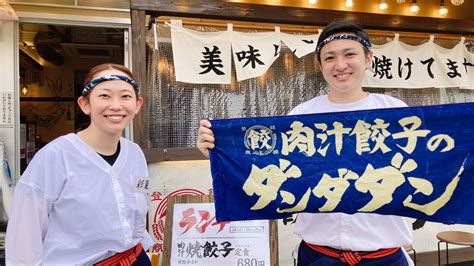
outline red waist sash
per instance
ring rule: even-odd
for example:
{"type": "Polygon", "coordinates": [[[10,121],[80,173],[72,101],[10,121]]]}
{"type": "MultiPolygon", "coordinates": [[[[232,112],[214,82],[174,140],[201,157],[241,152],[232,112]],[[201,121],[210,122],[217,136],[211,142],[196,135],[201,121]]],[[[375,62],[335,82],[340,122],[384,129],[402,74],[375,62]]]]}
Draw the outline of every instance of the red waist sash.
{"type": "Polygon", "coordinates": [[[352,266],[357,264],[363,259],[376,259],[385,257],[395,253],[400,249],[400,247],[394,248],[381,249],[376,251],[345,251],[331,248],[323,246],[320,246],[304,242],[307,246],[319,253],[332,257],[340,259],[344,263],[346,263],[352,266]]]}
{"type": "Polygon", "coordinates": [[[97,266],[131,266],[137,259],[137,258],[140,254],[143,248],[140,242],[137,245],[123,252],[115,254],[115,255],[95,264],[97,266]]]}

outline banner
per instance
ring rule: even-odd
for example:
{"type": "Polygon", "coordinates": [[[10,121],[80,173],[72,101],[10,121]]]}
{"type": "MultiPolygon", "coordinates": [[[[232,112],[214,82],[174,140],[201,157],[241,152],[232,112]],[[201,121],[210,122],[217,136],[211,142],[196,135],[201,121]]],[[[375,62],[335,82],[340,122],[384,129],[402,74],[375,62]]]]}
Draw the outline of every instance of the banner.
{"type": "Polygon", "coordinates": [[[399,41],[399,35],[397,34],[394,40],[383,45],[373,45],[374,56],[372,62],[373,73],[366,73],[363,86],[368,87],[397,88],[420,88],[433,87],[437,88],[454,87],[469,88],[474,89],[474,55],[469,52],[464,44],[464,38],[452,49],[447,49],[439,46],[433,42],[433,37],[427,42],[418,46],[413,46],[405,44],[399,41]]]}
{"type": "Polygon", "coordinates": [[[306,35],[299,35],[284,33],[280,33],[281,41],[299,58],[300,58],[306,55],[315,51],[319,35],[320,34],[306,35]]]}
{"type": "Polygon", "coordinates": [[[279,28],[274,32],[264,32],[254,33],[232,32],[232,46],[233,56],[237,77],[237,81],[241,81],[247,79],[257,77],[263,75],[279,56],[281,47],[280,35],[279,28]]]}
{"type": "MultiPolygon", "coordinates": [[[[174,62],[177,81],[193,83],[222,84],[231,84],[231,49],[238,81],[258,77],[264,74],[279,56],[281,48],[281,40],[299,58],[310,53],[314,53],[319,34],[301,35],[281,33],[278,26],[274,32],[261,32],[249,33],[232,31],[232,24],[228,24],[228,30],[219,32],[201,32],[184,29],[179,25],[172,26],[172,43],[174,62]]],[[[412,46],[399,41],[399,34],[395,34],[395,39],[383,45],[373,45],[374,56],[372,62],[372,71],[366,71],[363,87],[398,88],[430,88],[458,87],[466,89],[474,89],[474,54],[469,52],[464,42],[465,38],[460,38],[460,42],[451,49],[441,47],[434,43],[434,36],[426,43],[416,46],[412,46]]]]}
{"type": "Polygon", "coordinates": [[[191,83],[208,84],[231,84],[231,59],[230,55],[231,51],[230,35],[227,31],[215,32],[199,32],[183,28],[179,24],[180,21],[177,22],[173,21],[174,25],[171,26],[172,46],[176,79],[178,81],[191,83]]]}
{"type": "Polygon", "coordinates": [[[474,117],[474,103],[405,108],[399,108],[293,116],[215,120],[211,121],[217,147],[211,150],[211,164],[217,221],[225,221],[284,218],[293,213],[341,212],[350,214],[361,212],[403,216],[445,223],[474,224],[474,117]]]}

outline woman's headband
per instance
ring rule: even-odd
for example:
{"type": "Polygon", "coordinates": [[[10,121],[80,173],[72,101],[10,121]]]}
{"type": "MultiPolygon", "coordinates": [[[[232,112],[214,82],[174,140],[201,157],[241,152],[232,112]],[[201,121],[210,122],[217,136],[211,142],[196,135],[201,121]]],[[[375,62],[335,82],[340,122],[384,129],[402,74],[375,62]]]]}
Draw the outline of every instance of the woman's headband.
{"type": "Polygon", "coordinates": [[[362,44],[365,48],[369,50],[371,49],[371,45],[369,41],[361,37],[354,34],[335,34],[337,35],[332,35],[328,37],[319,43],[316,48],[316,53],[319,55],[322,48],[327,44],[332,41],[336,40],[347,39],[356,41],[362,44]]]}
{"type": "Polygon", "coordinates": [[[140,92],[140,89],[136,81],[126,76],[120,75],[112,75],[108,76],[105,76],[94,79],[89,82],[85,85],[84,86],[82,93],[83,96],[85,96],[89,90],[93,89],[96,85],[105,81],[120,80],[124,81],[130,84],[134,89],[137,93],[139,96],[140,92]]]}

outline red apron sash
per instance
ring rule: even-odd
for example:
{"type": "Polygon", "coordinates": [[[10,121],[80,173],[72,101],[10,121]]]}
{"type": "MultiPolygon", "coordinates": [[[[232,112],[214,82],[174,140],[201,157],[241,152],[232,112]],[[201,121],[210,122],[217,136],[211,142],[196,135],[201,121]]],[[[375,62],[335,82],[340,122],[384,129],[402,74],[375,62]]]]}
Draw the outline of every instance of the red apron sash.
{"type": "Polygon", "coordinates": [[[95,264],[97,266],[131,266],[135,262],[142,251],[143,248],[140,242],[137,245],[123,252],[115,254],[115,255],[95,264]]]}
{"type": "Polygon", "coordinates": [[[346,263],[352,266],[357,264],[363,259],[376,259],[385,257],[395,253],[400,249],[400,247],[394,248],[381,249],[376,251],[344,251],[322,246],[320,246],[304,242],[307,246],[319,253],[332,257],[340,259],[344,263],[346,263]]]}

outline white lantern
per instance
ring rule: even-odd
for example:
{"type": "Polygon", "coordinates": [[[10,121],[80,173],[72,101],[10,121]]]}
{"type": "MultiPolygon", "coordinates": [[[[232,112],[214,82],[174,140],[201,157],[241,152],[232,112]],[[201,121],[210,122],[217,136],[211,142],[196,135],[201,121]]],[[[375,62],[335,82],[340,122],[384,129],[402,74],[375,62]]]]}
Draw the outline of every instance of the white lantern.
{"type": "Polygon", "coordinates": [[[458,6],[464,3],[464,0],[451,0],[451,2],[454,6],[458,6]]]}
{"type": "Polygon", "coordinates": [[[406,2],[406,0],[396,0],[397,3],[402,3],[406,2]]]}

